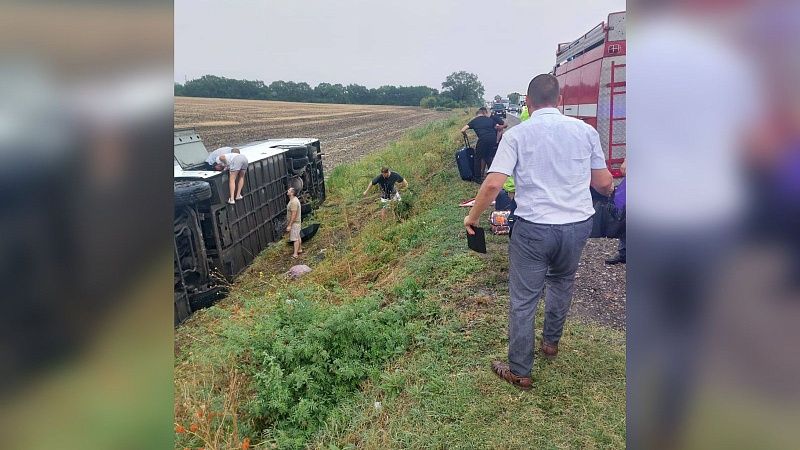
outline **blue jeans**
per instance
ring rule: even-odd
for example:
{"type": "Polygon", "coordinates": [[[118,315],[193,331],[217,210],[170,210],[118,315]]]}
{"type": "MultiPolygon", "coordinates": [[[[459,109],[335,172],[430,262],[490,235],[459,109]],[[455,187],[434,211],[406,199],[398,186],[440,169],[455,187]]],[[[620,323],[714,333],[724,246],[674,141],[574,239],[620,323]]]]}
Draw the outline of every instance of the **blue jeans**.
{"type": "Polygon", "coordinates": [[[558,344],[563,332],[563,328],[571,302],[574,286],[575,275],[582,252],[592,229],[592,218],[582,222],[560,225],[536,224],[518,219],[515,223],[509,246],[510,267],[509,272],[510,303],[509,310],[509,345],[508,356],[510,368],[515,375],[529,377],[533,366],[534,342],[534,318],[539,299],[546,285],[544,329],[542,334],[547,343],[558,344]]]}

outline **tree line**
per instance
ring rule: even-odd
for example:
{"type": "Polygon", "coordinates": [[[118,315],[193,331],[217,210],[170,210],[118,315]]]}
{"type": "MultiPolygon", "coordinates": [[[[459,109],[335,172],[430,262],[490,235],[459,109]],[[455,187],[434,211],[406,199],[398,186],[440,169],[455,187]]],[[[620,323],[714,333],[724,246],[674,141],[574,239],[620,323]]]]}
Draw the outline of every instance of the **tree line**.
{"type": "Polygon", "coordinates": [[[438,107],[454,107],[479,105],[483,94],[483,87],[475,75],[464,72],[458,72],[450,75],[442,85],[442,91],[426,86],[395,86],[387,85],[376,88],[369,88],[356,84],[344,85],[340,84],[320,83],[312,88],[307,82],[274,81],[269,84],[258,80],[241,80],[209,75],[188,81],[184,84],[175,83],[174,96],[287,101],[295,102],[384,105],[438,107]]]}

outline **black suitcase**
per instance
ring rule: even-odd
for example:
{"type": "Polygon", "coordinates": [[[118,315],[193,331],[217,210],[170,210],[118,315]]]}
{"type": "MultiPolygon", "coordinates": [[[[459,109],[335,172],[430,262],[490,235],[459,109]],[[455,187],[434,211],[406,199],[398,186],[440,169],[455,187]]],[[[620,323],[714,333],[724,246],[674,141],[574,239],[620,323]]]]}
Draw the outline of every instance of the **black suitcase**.
{"type": "Polygon", "coordinates": [[[594,203],[595,213],[593,217],[593,227],[589,238],[618,238],[625,233],[626,225],[626,210],[619,211],[614,204],[613,197],[601,197],[594,203]]]}
{"type": "Polygon", "coordinates": [[[467,136],[463,134],[465,146],[458,150],[455,155],[456,162],[461,179],[465,181],[471,181],[473,178],[473,171],[475,150],[470,145],[467,136]]]}

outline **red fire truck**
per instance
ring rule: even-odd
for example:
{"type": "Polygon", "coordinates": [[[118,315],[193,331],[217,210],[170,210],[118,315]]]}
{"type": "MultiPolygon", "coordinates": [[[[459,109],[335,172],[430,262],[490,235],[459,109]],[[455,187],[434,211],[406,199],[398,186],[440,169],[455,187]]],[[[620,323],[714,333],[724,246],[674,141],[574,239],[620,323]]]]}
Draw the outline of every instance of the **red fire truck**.
{"type": "Polygon", "coordinates": [[[582,36],[572,42],[559,44],[556,55],[556,64],[552,72],[558,79],[562,89],[563,103],[558,107],[564,114],[578,118],[595,127],[599,133],[608,166],[613,176],[622,177],[618,167],[624,161],[626,153],[626,111],[625,107],[626,93],[625,71],[626,63],[625,12],[610,13],[606,23],[601,23],[582,36]]]}

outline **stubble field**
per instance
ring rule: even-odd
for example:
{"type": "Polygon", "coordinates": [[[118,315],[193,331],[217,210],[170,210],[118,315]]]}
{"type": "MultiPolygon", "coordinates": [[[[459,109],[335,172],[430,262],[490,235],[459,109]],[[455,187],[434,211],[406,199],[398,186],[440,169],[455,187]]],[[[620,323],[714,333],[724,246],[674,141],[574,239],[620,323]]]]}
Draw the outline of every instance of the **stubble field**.
{"type": "Polygon", "coordinates": [[[324,163],[326,172],[344,162],[351,162],[398,139],[409,130],[445,117],[450,113],[412,107],[363,105],[318,104],[286,102],[175,97],[174,128],[194,127],[200,134],[209,150],[226,145],[233,146],[262,139],[288,137],[311,137],[320,139],[325,156],[324,163]]]}

